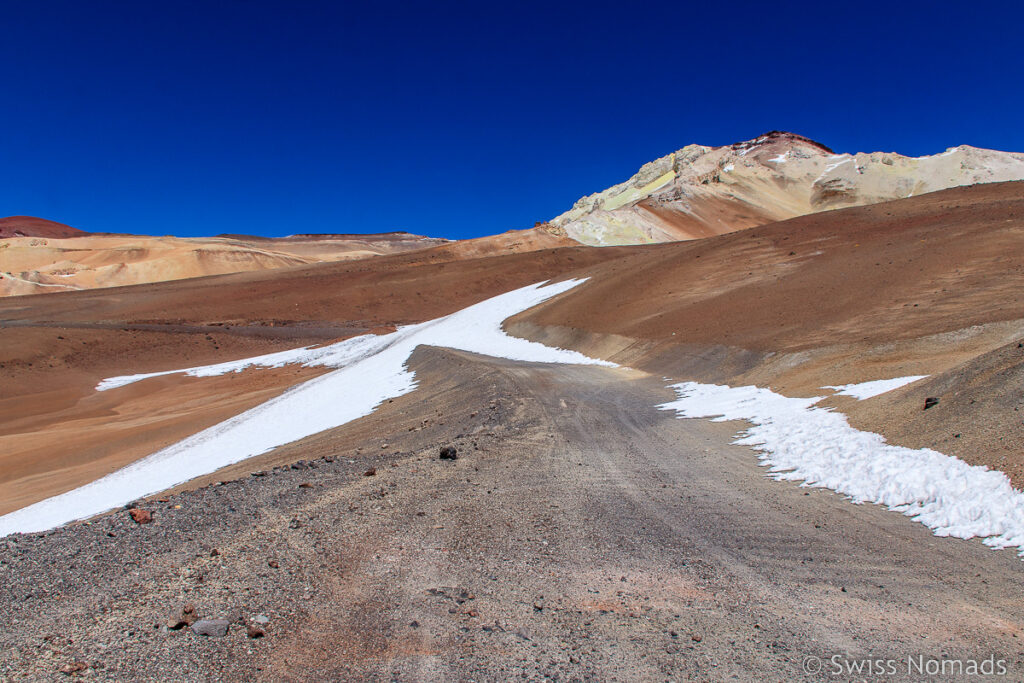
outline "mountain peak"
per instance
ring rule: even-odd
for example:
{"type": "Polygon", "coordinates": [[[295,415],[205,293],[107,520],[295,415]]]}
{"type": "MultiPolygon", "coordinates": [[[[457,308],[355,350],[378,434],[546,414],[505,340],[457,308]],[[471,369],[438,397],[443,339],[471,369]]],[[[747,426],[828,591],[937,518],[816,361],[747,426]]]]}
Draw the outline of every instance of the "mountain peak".
{"type": "Polygon", "coordinates": [[[616,245],[685,240],[725,233],[830,209],[872,204],[965,185],[1024,179],[1024,155],[961,145],[931,156],[911,157],[885,152],[835,154],[829,147],[808,138],[784,131],[771,131],[754,139],[718,147],[691,145],[643,165],[629,180],[578,200],[570,210],[550,220],[551,225],[563,229],[570,238],[587,245],[616,245]]]}
{"type": "Polygon", "coordinates": [[[806,137],[793,133],[784,131],[772,130],[754,139],[736,143],[728,146],[732,150],[737,151],[751,148],[771,143],[784,143],[793,144],[800,143],[814,147],[828,154],[834,154],[833,150],[827,146],[821,143],[806,137]]]}

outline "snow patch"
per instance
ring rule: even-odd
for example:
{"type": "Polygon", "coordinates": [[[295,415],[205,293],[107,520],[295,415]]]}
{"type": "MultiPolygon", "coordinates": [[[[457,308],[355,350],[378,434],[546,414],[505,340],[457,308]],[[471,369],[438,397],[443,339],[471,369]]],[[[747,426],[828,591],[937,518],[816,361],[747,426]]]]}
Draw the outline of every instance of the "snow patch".
{"type": "Polygon", "coordinates": [[[993,548],[1015,547],[1024,554],[1024,493],[1014,489],[1004,473],[969,464],[931,449],[912,449],[888,444],[882,436],[852,428],[843,414],[815,406],[823,397],[789,398],[767,389],[751,386],[735,387],[685,382],[672,385],[679,398],[658,407],[676,411],[680,418],[713,418],[717,421],[746,420],[753,425],[741,432],[735,443],[753,447],[773,479],[802,482],[806,486],[827,488],[850,497],[855,503],[876,502],[928,526],[938,536],[951,536],[965,539],[978,537],[993,548]]]}
{"type": "Polygon", "coordinates": [[[927,375],[911,376],[841,385],[827,385],[821,388],[836,390],[837,395],[853,396],[859,400],[865,400],[896,389],[927,377],[927,375]]]}
{"type": "Polygon", "coordinates": [[[766,161],[773,163],[785,163],[790,152],[786,151],[788,152],[778,154],[779,155],[766,161]]]}
{"type": "MultiPolygon", "coordinates": [[[[170,372],[184,372],[201,377],[232,372],[250,366],[274,367],[289,363],[328,366],[336,370],[296,386],[277,397],[91,483],[0,517],[0,535],[40,531],[98,514],[281,446],[344,424],[372,412],[380,403],[415,390],[415,375],[405,366],[412,352],[421,345],[439,346],[527,362],[588,364],[615,367],[613,363],[593,359],[574,351],[559,349],[507,335],[501,327],[504,320],[585,282],[578,279],[545,285],[541,283],[502,294],[442,318],[405,327],[385,335],[364,335],[319,348],[298,349],[249,359],[170,372]]],[[[167,372],[125,376],[104,381],[106,390],[167,372]]]]}
{"type": "Polygon", "coordinates": [[[829,158],[835,158],[838,156],[846,156],[846,158],[841,161],[829,164],[825,168],[819,176],[814,180],[812,184],[816,184],[822,180],[828,173],[842,165],[852,160],[852,157],[845,155],[832,155],[834,156],[829,158]]]}

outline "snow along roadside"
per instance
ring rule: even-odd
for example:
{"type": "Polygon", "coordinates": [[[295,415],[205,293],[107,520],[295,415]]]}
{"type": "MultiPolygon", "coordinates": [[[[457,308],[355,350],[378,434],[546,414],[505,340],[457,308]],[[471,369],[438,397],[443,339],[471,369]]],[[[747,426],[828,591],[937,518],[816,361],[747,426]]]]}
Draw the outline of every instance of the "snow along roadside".
{"type": "MultiPolygon", "coordinates": [[[[333,367],[338,369],[292,388],[279,396],[86,485],[0,517],[0,535],[40,531],[98,514],[300,439],[336,427],[371,413],[382,402],[415,390],[415,375],[406,368],[406,360],[420,344],[451,348],[520,361],[615,366],[609,362],[592,359],[577,352],[555,348],[509,336],[500,328],[504,320],[574,287],[586,280],[570,280],[544,286],[543,282],[500,295],[442,318],[404,327],[385,335],[364,335],[316,349],[299,349],[245,360],[178,371],[198,376],[209,376],[238,370],[253,365],[268,367],[292,363],[333,367]]],[[[166,372],[106,379],[98,388],[106,390],[166,372]]]]}
{"type": "Polygon", "coordinates": [[[882,436],[852,428],[843,414],[815,406],[824,397],[788,398],[768,389],[751,386],[735,387],[687,382],[671,385],[680,398],[658,407],[675,411],[680,418],[712,418],[716,421],[745,420],[752,423],[734,443],[753,447],[773,479],[803,482],[805,486],[824,487],[848,496],[856,503],[874,502],[904,514],[929,527],[938,536],[979,537],[992,548],[1016,547],[1024,557],[1024,493],[1012,488],[1009,478],[1001,472],[970,464],[930,449],[912,449],[888,444],[882,436]]]}
{"type": "Polygon", "coordinates": [[[826,385],[821,388],[836,390],[837,395],[850,396],[862,401],[902,387],[914,382],[928,377],[928,375],[919,375],[917,376],[910,376],[841,385],[826,385]]]}

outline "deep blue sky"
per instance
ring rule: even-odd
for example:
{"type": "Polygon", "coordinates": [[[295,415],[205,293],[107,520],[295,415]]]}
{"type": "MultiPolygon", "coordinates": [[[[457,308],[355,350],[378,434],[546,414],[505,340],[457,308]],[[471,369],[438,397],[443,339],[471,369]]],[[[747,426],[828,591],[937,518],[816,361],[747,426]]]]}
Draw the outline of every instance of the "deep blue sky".
{"type": "Polygon", "coordinates": [[[1020,3],[866,2],[789,4],[613,2],[549,3],[185,2],[0,2],[0,131],[0,215],[35,214],[93,231],[177,234],[413,231],[437,236],[464,237],[526,227],[564,211],[579,197],[625,179],[641,164],[690,143],[727,144],[776,128],[801,133],[841,151],[895,151],[918,156],[962,144],[1024,152],[1024,57],[1020,3]]]}

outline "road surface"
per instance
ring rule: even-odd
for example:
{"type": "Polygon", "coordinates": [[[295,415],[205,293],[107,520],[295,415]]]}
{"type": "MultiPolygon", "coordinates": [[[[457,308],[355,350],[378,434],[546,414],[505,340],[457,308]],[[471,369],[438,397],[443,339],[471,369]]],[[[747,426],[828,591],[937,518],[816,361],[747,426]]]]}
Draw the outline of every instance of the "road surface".
{"type": "Polygon", "coordinates": [[[741,424],[678,419],[655,405],[675,398],[662,379],[623,369],[527,364],[423,347],[411,359],[421,387],[362,420],[236,466],[204,481],[237,480],[146,502],[155,522],[137,526],[123,511],[52,534],[0,541],[0,647],[7,652],[0,678],[60,678],[59,668],[84,663],[80,675],[99,680],[511,680],[931,680],[907,665],[953,667],[1004,659],[1008,680],[1024,679],[1024,563],[1011,551],[992,551],[977,541],[938,538],[922,525],[873,505],[855,505],[830,492],[769,480],[750,449],[728,443],[741,424]],[[188,602],[204,617],[229,617],[234,623],[225,638],[209,638],[166,628],[167,617],[188,602]],[[437,461],[439,446],[457,445],[458,461],[437,461]],[[863,668],[867,659],[893,661],[880,676],[863,668]],[[265,616],[264,638],[248,638],[245,630],[265,616]],[[861,674],[836,675],[838,666],[861,666],[861,674]]]}

